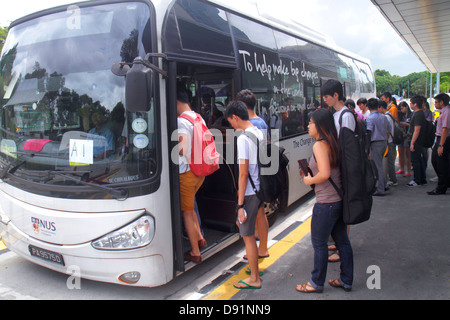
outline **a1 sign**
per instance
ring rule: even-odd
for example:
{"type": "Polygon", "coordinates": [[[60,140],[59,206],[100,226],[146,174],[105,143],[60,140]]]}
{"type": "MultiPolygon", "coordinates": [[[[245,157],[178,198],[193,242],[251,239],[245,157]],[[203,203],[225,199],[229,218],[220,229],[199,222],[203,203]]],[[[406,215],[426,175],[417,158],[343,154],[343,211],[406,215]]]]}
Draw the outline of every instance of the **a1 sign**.
{"type": "Polygon", "coordinates": [[[94,150],[94,140],[85,140],[71,139],[70,142],[69,159],[70,163],[93,164],[94,154],[93,150],[94,150]]]}

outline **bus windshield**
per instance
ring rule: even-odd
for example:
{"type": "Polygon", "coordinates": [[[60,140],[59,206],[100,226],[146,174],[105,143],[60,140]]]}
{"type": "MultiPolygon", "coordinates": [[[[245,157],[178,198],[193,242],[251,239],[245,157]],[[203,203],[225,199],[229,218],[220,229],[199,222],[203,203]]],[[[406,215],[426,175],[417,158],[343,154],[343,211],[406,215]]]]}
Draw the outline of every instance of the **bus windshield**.
{"type": "MultiPolygon", "coordinates": [[[[111,71],[112,64],[118,62],[131,62],[138,56],[145,57],[145,53],[151,50],[150,10],[147,4],[127,2],[96,6],[79,7],[70,5],[65,11],[53,13],[20,23],[10,29],[0,59],[0,150],[1,178],[35,193],[61,197],[93,198],[92,191],[99,190],[99,197],[104,199],[105,193],[91,185],[107,185],[103,191],[119,186],[127,188],[139,181],[147,181],[156,175],[158,165],[157,154],[154,106],[148,112],[130,113],[125,110],[125,78],[114,75],[111,71]],[[78,186],[87,191],[77,193],[72,191],[78,186]],[[64,187],[71,187],[70,192],[64,192],[64,187]]],[[[137,196],[142,191],[134,191],[137,196]]]]}

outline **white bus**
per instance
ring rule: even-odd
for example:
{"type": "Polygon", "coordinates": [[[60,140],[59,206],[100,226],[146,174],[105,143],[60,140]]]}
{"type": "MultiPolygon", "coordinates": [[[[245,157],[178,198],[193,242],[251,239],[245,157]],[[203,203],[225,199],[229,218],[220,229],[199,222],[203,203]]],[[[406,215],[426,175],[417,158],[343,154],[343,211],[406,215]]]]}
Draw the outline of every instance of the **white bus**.
{"type": "MultiPolygon", "coordinates": [[[[341,80],[348,98],[375,97],[374,77],[368,61],[335,47],[326,37],[299,25],[281,22],[259,14],[255,2],[240,8],[244,2],[193,0],[94,0],[55,8],[31,14],[12,23],[0,59],[0,225],[1,237],[8,248],[27,260],[62,273],[68,273],[69,267],[77,265],[83,278],[127,285],[152,287],[165,284],[194,265],[182,259],[190,244],[183,237],[183,225],[180,211],[178,166],[171,161],[171,151],[178,146],[170,137],[176,128],[176,84],[182,81],[192,93],[192,108],[206,117],[209,126],[225,131],[230,126],[222,117],[225,106],[241,89],[251,89],[258,98],[257,112],[274,131],[271,138],[285,148],[290,161],[285,180],[285,191],[278,201],[267,205],[267,213],[273,216],[312,190],[299,180],[297,160],[311,157],[313,140],[307,134],[308,117],[321,103],[320,84],[330,78],[341,80]]],[[[239,239],[235,217],[237,165],[224,163],[216,173],[208,177],[196,196],[202,228],[209,246],[202,251],[203,260],[239,239]]]]}

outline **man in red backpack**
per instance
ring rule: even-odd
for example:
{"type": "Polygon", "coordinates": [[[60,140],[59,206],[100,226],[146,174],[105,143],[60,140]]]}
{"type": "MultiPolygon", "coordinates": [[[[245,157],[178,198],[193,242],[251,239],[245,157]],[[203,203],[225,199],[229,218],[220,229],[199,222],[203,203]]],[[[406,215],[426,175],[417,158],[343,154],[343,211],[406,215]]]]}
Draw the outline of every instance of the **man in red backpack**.
{"type": "Polygon", "coordinates": [[[180,86],[177,89],[177,111],[179,159],[179,172],[180,188],[181,210],[183,213],[185,227],[191,246],[191,251],[185,253],[184,258],[197,263],[201,262],[202,259],[199,247],[206,243],[201,234],[199,223],[195,209],[195,194],[204,182],[205,177],[195,175],[192,171],[189,164],[192,150],[193,124],[188,120],[182,117],[186,115],[194,120],[198,116],[195,112],[191,110],[189,103],[189,95],[185,89],[180,86]]]}

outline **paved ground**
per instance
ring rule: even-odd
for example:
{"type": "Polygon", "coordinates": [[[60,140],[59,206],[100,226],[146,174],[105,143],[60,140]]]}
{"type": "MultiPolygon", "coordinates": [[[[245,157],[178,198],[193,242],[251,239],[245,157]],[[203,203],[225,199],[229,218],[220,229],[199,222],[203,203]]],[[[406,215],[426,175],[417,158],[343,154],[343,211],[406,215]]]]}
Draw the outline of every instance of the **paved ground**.
{"type": "MultiPolygon", "coordinates": [[[[313,250],[311,244],[309,230],[309,217],[314,200],[313,196],[304,197],[295,218],[286,219],[279,227],[271,230],[271,239],[270,258],[261,262],[267,266],[263,278],[263,288],[259,290],[235,290],[231,283],[246,277],[243,271],[246,266],[244,262],[239,262],[221,276],[207,286],[199,285],[199,290],[188,296],[189,299],[212,299],[235,300],[222,302],[252,305],[256,302],[262,305],[266,302],[285,300],[444,300],[450,300],[450,192],[442,196],[429,196],[425,192],[435,188],[436,182],[429,182],[429,186],[412,188],[406,187],[409,178],[399,177],[399,186],[392,187],[385,197],[374,198],[374,202],[371,220],[351,228],[350,237],[354,252],[355,272],[353,290],[349,293],[330,287],[327,283],[323,294],[303,294],[296,291],[294,286],[309,280],[313,264],[313,250]]],[[[47,275],[46,271],[26,263],[23,280],[31,282],[18,285],[18,292],[28,292],[28,286],[45,283],[44,276],[57,277],[56,273],[51,272],[47,275]],[[33,281],[29,280],[29,267],[34,271],[33,281]]],[[[119,295],[130,297],[134,295],[139,299],[144,291],[146,298],[154,299],[144,289],[119,287],[115,286],[111,291],[117,289],[119,295]]],[[[83,295],[89,294],[100,297],[104,289],[103,284],[83,282],[83,295]]],[[[327,279],[337,278],[339,273],[339,263],[329,263],[327,279]]],[[[218,307],[217,315],[233,310],[223,309],[220,304],[213,305],[218,307]]],[[[274,304],[273,314],[279,311],[284,304],[274,304]]],[[[433,169],[429,166],[428,177],[434,177],[433,169]]],[[[4,248],[0,241],[0,254],[9,251],[4,248]]],[[[0,284],[0,293],[8,289],[0,284]]],[[[242,257],[244,252],[238,252],[237,256],[242,257]]],[[[179,309],[175,308],[171,311],[178,313],[179,309]]],[[[202,306],[209,306],[205,301],[202,306]]]]}
{"type": "MultiPolygon", "coordinates": [[[[310,299],[314,300],[343,299],[373,300],[378,299],[433,299],[446,300],[450,299],[450,190],[446,195],[436,196],[428,196],[425,192],[434,189],[436,182],[429,182],[427,186],[411,188],[405,185],[411,179],[399,176],[399,185],[391,188],[384,197],[375,197],[371,219],[367,222],[351,227],[350,238],[353,248],[355,265],[353,290],[348,293],[340,289],[333,288],[326,284],[323,294],[305,294],[295,291],[295,285],[308,281],[313,265],[313,252],[309,233],[266,270],[263,276],[263,288],[259,290],[242,290],[233,295],[232,300],[277,300],[310,299]]],[[[329,263],[328,268],[327,280],[337,278],[339,273],[339,263],[329,263]]],[[[429,165],[428,178],[435,177],[433,169],[429,165]]]]}

